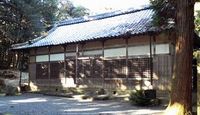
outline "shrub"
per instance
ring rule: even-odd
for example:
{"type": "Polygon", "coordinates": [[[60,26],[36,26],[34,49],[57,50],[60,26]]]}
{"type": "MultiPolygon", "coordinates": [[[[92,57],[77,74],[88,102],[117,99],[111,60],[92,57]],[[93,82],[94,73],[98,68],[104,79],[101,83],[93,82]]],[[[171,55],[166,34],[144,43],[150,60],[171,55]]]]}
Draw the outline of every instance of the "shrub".
{"type": "Polygon", "coordinates": [[[104,95],[108,92],[104,89],[102,87],[100,90],[99,88],[96,92],[97,95],[104,95]]]}
{"type": "Polygon", "coordinates": [[[129,99],[131,103],[131,104],[141,106],[146,106],[151,105],[151,99],[150,98],[146,98],[146,97],[143,90],[139,90],[135,92],[133,92],[131,93],[129,99]]]}
{"type": "Polygon", "coordinates": [[[82,95],[82,99],[85,99],[83,100],[88,99],[92,98],[92,97],[88,95],[84,95],[83,97],[82,95]]]}
{"type": "Polygon", "coordinates": [[[93,96],[93,100],[98,100],[101,101],[99,100],[104,101],[102,100],[107,100],[111,99],[110,95],[98,95],[94,97],[93,96]]]}
{"type": "Polygon", "coordinates": [[[10,96],[17,95],[19,93],[19,89],[17,87],[9,86],[10,85],[6,86],[5,91],[6,96],[10,96]]]}
{"type": "Polygon", "coordinates": [[[68,88],[63,90],[62,89],[62,93],[67,93],[75,95],[78,95],[83,94],[83,90],[78,88],[68,88]]]}

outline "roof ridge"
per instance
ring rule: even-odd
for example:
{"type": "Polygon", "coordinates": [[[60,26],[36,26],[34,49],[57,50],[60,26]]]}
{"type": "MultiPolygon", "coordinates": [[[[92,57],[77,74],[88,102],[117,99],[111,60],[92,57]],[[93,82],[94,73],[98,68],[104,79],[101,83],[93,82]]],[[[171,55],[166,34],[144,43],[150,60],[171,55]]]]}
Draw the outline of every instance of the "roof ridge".
{"type": "Polygon", "coordinates": [[[84,16],[82,17],[69,19],[60,21],[55,24],[55,27],[63,26],[65,25],[69,25],[81,23],[92,21],[104,19],[117,16],[128,14],[133,13],[139,12],[145,10],[151,9],[153,8],[149,6],[144,8],[138,9],[136,9],[130,8],[126,10],[118,10],[110,12],[104,13],[99,14],[90,16],[84,16]]]}

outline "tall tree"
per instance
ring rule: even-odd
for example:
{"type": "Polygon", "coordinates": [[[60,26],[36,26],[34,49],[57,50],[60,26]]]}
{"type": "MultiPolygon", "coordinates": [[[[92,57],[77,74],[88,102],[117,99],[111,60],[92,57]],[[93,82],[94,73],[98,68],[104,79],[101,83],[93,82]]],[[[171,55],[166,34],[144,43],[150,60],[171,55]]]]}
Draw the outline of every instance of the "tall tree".
{"type": "Polygon", "coordinates": [[[55,0],[7,0],[4,0],[0,1],[0,6],[1,4],[0,11],[1,16],[0,19],[0,23],[2,24],[0,29],[2,33],[2,39],[9,39],[12,41],[16,42],[21,41],[25,41],[31,39],[31,38],[39,36],[42,31],[45,31],[47,25],[52,24],[55,19],[54,13],[57,11],[57,6],[55,0]]]}
{"type": "Polygon", "coordinates": [[[192,102],[192,54],[193,50],[194,20],[194,0],[151,0],[151,4],[152,2],[158,14],[156,14],[159,19],[160,20],[157,19],[156,23],[161,25],[162,26],[169,22],[171,20],[175,22],[176,37],[175,38],[176,43],[175,48],[175,55],[174,72],[172,78],[171,98],[167,109],[166,110],[166,114],[169,115],[186,115],[191,113],[192,105],[191,100],[192,102]]]}
{"type": "Polygon", "coordinates": [[[173,79],[172,84],[171,99],[168,107],[166,113],[170,113],[178,115],[186,115],[192,112],[192,61],[193,45],[194,25],[194,0],[177,0],[176,19],[176,31],[177,29],[176,36],[176,41],[175,56],[175,60],[174,71],[172,79],[173,79]]]}
{"type": "Polygon", "coordinates": [[[48,27],[48,25],[52,24],[55,19],[54,12],[58,11],[57,10],[57,5],[55,1],[56,0],[4,0],[0,0],[0,64],[1,62],[0,68],[8,68],[10,65],[14,56],[12,55],[13,53],[8,50],[13,43],[17,43],[26,41],[41,35],[41,33],[45,32],[48,27]]]}

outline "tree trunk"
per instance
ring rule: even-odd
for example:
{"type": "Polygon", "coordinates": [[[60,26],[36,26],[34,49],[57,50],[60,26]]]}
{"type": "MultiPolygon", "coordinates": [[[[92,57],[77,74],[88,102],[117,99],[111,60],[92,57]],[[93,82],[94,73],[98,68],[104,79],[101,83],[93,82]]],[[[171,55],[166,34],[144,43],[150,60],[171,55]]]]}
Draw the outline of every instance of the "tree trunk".
{"type": "Polygon", "coordinates": [[[176,29],[176,42],[174,71],[172,79],[171,99],[167,109],[165,113],[168,115],[186,115],[191,114],[192,110],[192,60],[193,54],[192,56],[193,50],[193,45],[194,25],[194,0],[177,0],[176,29]]]}

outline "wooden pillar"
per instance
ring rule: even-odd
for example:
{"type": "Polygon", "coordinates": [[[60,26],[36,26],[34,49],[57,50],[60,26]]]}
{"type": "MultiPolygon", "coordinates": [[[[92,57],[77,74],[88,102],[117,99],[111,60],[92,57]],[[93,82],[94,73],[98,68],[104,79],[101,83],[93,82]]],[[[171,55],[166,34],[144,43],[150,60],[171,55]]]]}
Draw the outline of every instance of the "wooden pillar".
{"type": "Polygon", "coordinates": [[[152,86],[153,84],[153,63],[152,50],[152,37],[154,36],[150,35],[150,81],[152,86]]]}
{"type": "Polygon", "coordinates": [[[156,36],[154,34],[153,39],[153,58],[156,54],[156,36]]]}
{"type": "Polygon", "coordinates": [[[84,56],[84,47],[85,43],[82,43],[81,46],[81,54],[82,52],[81,56],[84,56]]]}
{"type": "Polygon", "coordinates": [[[104,59],[104,52],[105,44],[104,46],[105,41],[102,41],[102,56],[104,59]]]}
{"type": "Polygon", "coordinates": [[[66,47],[67,46],[63,45],[64,51],[64,74],[63,72],[65,80],[65,85],[67,82],[66,83],[67,79],[66,76],[67,78],[66,73],[67,69],[66,68],[66,47]]]}
{"type": "Polygon", "coordinates": [[[102,82],[103,80],[102,84],[103,88],[105,84],[104,83],[105,78],[104,71],[105,67],[103,66],[105,66],[104,61],[104,46],[105,48],[104,43],[106,41],[102,41],[102,64],[103,62],[102,69],[102,78],[103,79],[102,82]]]}
{"type": "Polygon", "coordinates": [[[49,45],[48,50],[48,78],[50,81],[50,73],[51,75],[50,66],[50,51],[51,47],[49,45]]]}
{"type": "Polygon", "coordinates": [[[126,44],[125,48],[126,46],[126,77],[128,83],[129,72],[128,65],[128,38],[125,39],[126,44]]]}
{"type": "Polygon", "coordinates": [[[75,73],[76,71],[75,80],[74,78],[75,85],[77,83],[78,73],[78,63],[79,49],[79,44],[76,44],[76,61],[75,59],[76,65],[76,69],[75,73]]]}
{"type": "Polygon", "coordinates": [[[21,89],[22,76],[22,72],[23,64],[24,60],[23,62],[24,55],[24,51],[22,51],[22,57],[21,57],[21,53],[19,53],[19,56],[22,58],[18,58],[20,59],[19,62],[20,63],[19,65],[20,77],[19,82],[19,86],[21,89]]]}
{"type": "MultiPolygon", "coordinates": [[[[28,59],[28,86],[30,88],[30,65],[31,63],[30,63],[30,51],[29,51],[29,59],[28,59]]],[[[35,56],[35,52],[34,52],[34,56],[35,56]]],[[[36,61],[36,59],[34,59],[36,61]]],[[[35,51],[35,50],[34,50],[35,51]]]]}

